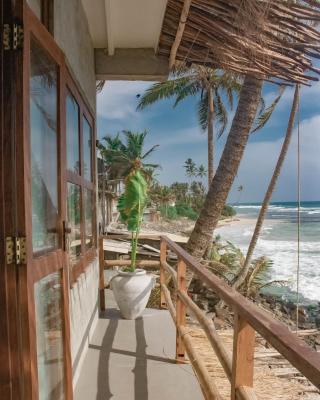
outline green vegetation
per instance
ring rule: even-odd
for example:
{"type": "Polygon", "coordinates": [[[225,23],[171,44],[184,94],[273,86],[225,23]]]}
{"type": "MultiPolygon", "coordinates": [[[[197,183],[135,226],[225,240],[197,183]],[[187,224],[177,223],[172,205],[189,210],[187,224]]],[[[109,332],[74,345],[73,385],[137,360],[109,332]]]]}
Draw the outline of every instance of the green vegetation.
{"type": "MultiPolygon", "coordinates": [[[[220,236],[216,236],[209,254],[208,260],[206,260],[208,268],[214,271],[214,273],[226,280],[230,284],[243,268],[245,261],[245,256],[240,249],[230,242],[222,244],[220,236]]],[[[239,291],[246,296],[251,297],[255,297],[262,289],[273,286],[283,286],[288,284],[288,281],[276,280],[270,280],[271,273],[272,261],[266,257],[262,256],[252,260],[245,280],[239,288],[239,291]]]]}
{"type": "Polygon", "coordinates": [[[136,258],[138,238],[141,226],[144,210],[148,202],[148,190],[154,175],[154,170],[160,166],[154,164],[146,163],[145,160],[159,145],[155,145],[145,152],[144,145],[147,131],[134,133],[129,130],[123,131],[124,141],[121,140],[120,133],[114,137],[106,136],[103,140],[104,144],[99,144],[99,149],[104,161],[109,178],[119,177],[124,178],[125,190],[123,194],[119,197],[117,206],[122,222],[126,223],[128,231],[132,232],[131,253],[131,265],[128,271],[134,272],[136,267],[136,258]]]}

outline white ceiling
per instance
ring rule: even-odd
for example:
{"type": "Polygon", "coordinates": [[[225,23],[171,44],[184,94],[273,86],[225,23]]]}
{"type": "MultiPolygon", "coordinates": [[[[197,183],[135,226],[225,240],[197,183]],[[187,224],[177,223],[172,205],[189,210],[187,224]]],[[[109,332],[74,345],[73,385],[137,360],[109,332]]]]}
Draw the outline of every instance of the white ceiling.
{"type": "Polygon", "coordinates": [[[94,46],[96,48],[107,48],[109,55],[113,55],[116,48],[157,48],[164,15],[166,6],[167,0],[82,0],[89,24],[89,28],[94,46]]]}

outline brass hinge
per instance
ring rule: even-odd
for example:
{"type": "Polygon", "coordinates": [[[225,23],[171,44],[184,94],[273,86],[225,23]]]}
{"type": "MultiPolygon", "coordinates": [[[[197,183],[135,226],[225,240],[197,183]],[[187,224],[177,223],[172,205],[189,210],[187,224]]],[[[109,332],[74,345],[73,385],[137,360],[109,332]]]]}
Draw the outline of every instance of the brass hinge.
{"type": "Polygon", "coordinates": [[[26,240],[26,238],[24,237],[7,237],[6,240],[6,264],[10,265],[11,264],[26,264],[27,262],[26,240]]]}
{"type": "Polygon", "coordinates": [[[23,27],[22,25],[18,23],[13,23],[15,24],[4,24],[3,27],[3,44],[4,50],[8,51],[9,50],[15,50],[22,49],[23,45],[24,33],[23,27]]]}

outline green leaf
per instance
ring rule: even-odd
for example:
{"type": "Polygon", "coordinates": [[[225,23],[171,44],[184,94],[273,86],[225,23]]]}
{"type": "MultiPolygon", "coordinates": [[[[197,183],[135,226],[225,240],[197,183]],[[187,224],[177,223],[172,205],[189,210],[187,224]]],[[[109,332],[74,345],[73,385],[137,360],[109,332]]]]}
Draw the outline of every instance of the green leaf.
{"type": "Polygon", "coordinates": [[[280,86],[278,95],[271,104],[271,105],[266,108],[266,109],[259,113],[258,117],[255,122],[254,127],[254,128],[251,133],[252,133],[256,132],[264,127],[267,123],[272,115],[282,96],[284,92],[285,88],[285,86],[280,86]]]}

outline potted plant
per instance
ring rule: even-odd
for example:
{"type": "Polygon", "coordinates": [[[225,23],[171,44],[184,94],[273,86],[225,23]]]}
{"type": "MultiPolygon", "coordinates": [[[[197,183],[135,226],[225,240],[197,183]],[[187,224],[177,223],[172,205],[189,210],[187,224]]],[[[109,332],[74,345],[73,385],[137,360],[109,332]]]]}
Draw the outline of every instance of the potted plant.
{"type": "Polygon", "coordinates": [[[158,146],[154,146],[144,154],[142,152],[144,139],[147,132],[139,133],[135,133],[124,131],[127,141],[125,145],[121,141],[118,149],[104,149],[105,153],[112,156],[112,160],[114,164],[122,166],[126,171],[124,192],[119,198],[117,207],[120,214],[121,219],[127,226],[128,231],[132,233],[131,246],[131,261],[130,266],[120,271],[110,282],[114,295],[116,301],[123,317],[127,319],[134,319],[140,316],[144,310],[149,299],[151,291],[154,285],[154,281],[153,276],[146,274],[145,270],[136,268],[137,260],[136,262],[138,239],[145,207],[147,203],[149,175],[146,168],[157,168],[157,165],[151,164],[144,164],[143,160],[158,146]]]}

